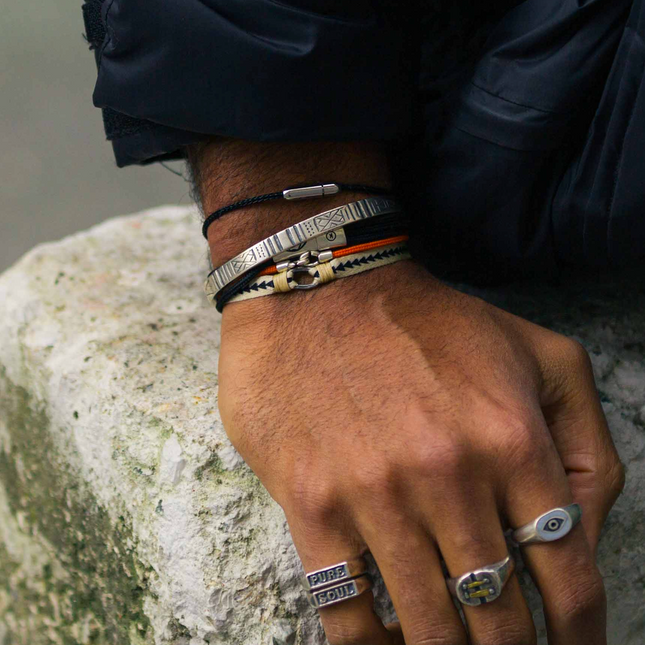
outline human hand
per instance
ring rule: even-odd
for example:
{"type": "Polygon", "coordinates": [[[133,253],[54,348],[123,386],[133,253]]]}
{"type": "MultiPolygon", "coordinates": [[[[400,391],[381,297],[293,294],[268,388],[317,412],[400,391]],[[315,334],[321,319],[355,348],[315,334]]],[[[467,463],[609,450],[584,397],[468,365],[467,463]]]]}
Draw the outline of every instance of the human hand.
{"type": "MultiPolygon", "coordinates": [[[[623,471],[608,432],[587,354],[578,343],[441,284],[415,262],[405,261],[297,294],[267,297],[228,305],[223,313],[219,376],[219,409],[229,438],[285,512],[296,547],[307,572],[371,551],[395,605],[406,645],[507,644],[535,643],[535,630],[515,576],[494,603],[464,608],[468,637],[446,587],[440,563],[443,557],[452,577],[502,559],[508,554],[503,529],[525,524],[546,511],[576,501],[584,508],[582,524],[560,541],[524,547],[524,558],[543,597],[551,645],[605,644],[605,595],[593,555],[603,523],[622,487],[623,471]]],[[[367,594],[319,611],[331,645],[389,645],[402,642],[398,626],[384,627],[372,608],[372,594],[367,594]]]]}

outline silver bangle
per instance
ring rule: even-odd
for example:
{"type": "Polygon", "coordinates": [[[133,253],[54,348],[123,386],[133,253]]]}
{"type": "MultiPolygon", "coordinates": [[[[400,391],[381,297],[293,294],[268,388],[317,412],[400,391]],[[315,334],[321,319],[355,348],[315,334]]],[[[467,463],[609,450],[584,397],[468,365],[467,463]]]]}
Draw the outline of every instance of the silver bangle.
{"type": "Polygon", "coordinates": [[[297,254],[305,243],[315,237],[327,234],[353,222],[380,215],[401,212],[402,208],[399,203],[392,199],[381,197],[370,197],[323,212],[301,222],[295,224],[259,242],[213,270],[207,279],[204,287],[207,294],[214,295],[242,274],[264,262],[286,251],[297,254]]]}

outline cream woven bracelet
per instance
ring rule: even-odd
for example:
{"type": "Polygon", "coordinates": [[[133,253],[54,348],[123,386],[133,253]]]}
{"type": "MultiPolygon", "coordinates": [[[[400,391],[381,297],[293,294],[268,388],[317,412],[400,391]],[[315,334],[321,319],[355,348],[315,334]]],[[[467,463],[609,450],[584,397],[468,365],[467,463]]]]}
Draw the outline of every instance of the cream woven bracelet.
{"type": "Polygon", "coordinates": [[[264,275],[257,278],[229,300],[229,303],[236,302],[278,293],[285,293],[295,290],[313,288],[340,278],[349,277],[368,270],[411,258],[408,248],[406,243],[397,243],[328,260],[312,266],[294,268],[271,275],[264,275]],[[313,282],[308,284],[298,283],[296,276],[302,273],[306,273],[313,277],[313,282]]]}

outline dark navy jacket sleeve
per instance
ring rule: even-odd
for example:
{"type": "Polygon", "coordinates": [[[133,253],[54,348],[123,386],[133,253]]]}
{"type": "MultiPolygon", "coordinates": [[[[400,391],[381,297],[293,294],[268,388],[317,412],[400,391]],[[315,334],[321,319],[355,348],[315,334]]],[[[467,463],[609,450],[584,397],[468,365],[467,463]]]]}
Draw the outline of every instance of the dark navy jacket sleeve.
{"type": "Polygon", "coordinates": [[[526,0],[505,14],[490,34],[470,78],[439,104],[428,105],[427,119],[441,122],[437,128],[430,128],[418,157],[423,176],[424,193],[420,202],[427,208],[426,240],[445,275],[468,268],[470,281],[488,271],[491,276],[517,275],[518,270],[533,275],[555,275],[564,264],[601,267],[622,265],[645,257],[645,208],[644,167],[645,123],[643,80],[645,69],[644,0],[526,0]],[[641,152],[627,144],[638,140],[641,152]],[[634,169],[639,169],[641,179],[636,181],[634,169]]]}
{"type": "Polygon", "coordinates": [[[455,126],[475,136],[518,150],[544,150],[557,148],[569,140],[576,128],[586,129],[588,122],[580,118],[586,107],[595,109],[614,58],[632,0],[525,0],[502,18],[490,36],[470,83],[466,86],[458,103],[454,122],[455,126]]]}
{"type": "Polygon", "coordinates": [[[88,37],[96,53],[98,75],[93,103],[104,110],[107,135],[112,142],[119,167],[177,155],[179,147],[210,135],[222,135],[260,141],[369,139],[397,142],[409,135],[416,110],[417,59],[411,53],[411,28],[402,24],[410,19],[405,11],[394,10],[392,0],[168,0],[154,9],[146,0],[87,0],[84,10],[88,37]]]}
{"type": "Polygon", "coordinates": [[[493,12],[479,0],[408,0],[168,0],[153,9],[146,0],[85,0],[84,11],[87,35],[96,56],[98,73],[93,102],[103,109],[106,130],[119,166],[180,157],[184,146],[215,134],[259,141],[369,140],[386,142],[394,156],[405,159],[395,180],[418,225],[414,238],[437,274],[475,281],[489,274],[492,280],[522,274],[555,275],[563,265],[616,267],[645,259],[645,0],[506,0],[493,12]],[[472,57],[461,43],[477,44],[472,57]]]}

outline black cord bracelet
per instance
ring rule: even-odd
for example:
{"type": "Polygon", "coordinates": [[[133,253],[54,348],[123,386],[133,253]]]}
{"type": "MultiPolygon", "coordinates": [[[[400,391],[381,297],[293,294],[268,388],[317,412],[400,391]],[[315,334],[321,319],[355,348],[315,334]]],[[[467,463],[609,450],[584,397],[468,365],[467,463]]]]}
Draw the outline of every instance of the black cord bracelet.
{"type": "Polygon", "coordinates": [[[321,197],[336,194],[341,191],[361,192],[376,195],[391,195],[393,190],[380,187],[373,187],[360,184],[337,184],[321,184],[314,186],[298,187],[245,199],[219,209],[208,216],[203,223],[202,231],[204,238],[208,239],[208,229],[213,222],[228,213],[248,206],[279,198],[291,200],[313,197],[321,197]]]}

